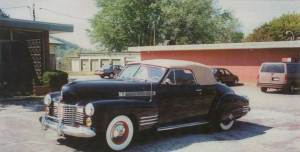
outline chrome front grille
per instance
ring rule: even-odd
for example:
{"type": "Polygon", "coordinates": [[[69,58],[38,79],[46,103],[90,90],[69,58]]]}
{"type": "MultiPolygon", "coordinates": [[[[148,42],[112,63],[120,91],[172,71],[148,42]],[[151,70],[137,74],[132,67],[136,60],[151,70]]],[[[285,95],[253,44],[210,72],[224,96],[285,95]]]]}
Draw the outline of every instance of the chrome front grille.
{"type": "Polygon", "coordinates": [[[58,119],[62,119],[64,125],[74,126],[76,124],[74,123],[83,124],[84,115],[83,112],[84,107],[77,107],[79,106],[65,104],[59,103],[54,103],[53,110],[53,116],[57,117],[58,119]]]}

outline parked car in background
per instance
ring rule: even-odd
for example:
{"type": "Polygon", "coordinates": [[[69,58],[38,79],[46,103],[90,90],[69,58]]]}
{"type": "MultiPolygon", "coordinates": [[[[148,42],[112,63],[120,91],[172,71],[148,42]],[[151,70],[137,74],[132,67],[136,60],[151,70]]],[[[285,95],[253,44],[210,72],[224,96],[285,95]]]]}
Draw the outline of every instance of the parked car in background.
{"type": "Polygon", "coordinates": [[[118,65],[106,65],[101,68],[99,69],[96,69],[94,72],[95,75],[99,75],[101,78],[105,78],[103,77],[108,76],[110,78],[114,78],[116,76],[122,71],[123,67],[124,66],[118,65]]]}
{"type": "Polygon", "coordinates": [[[213,74],[214,72],[215,79],[219,82],[228,84],[233,85],[237,85],[237,84],[239,81],[239,77],[233,74],[228,70],[224,68],[212,68],[213,74]]]}
{"type": "Polygon", "coordinates": [[[232,89],[222,84],[217,83],[210,68],[202,64],[187,61],[169,60],[150,60],[132,63],[129,63],[116,79],[106,80],[80,81],[69,83],[63,86],[61,91],[48,94],[44,99],[46,106],[45,112],[40,119],[43,129],[47,130],[49,128],[56,130],[58,135],[66,135],[85,138],[90,138],[98,135],[99,140],[94,142],[104,143],[108,147],[114,150],[123,150],[130,144],[133,137],[138,131],[149,130],[161,131],[206,124],[210,123],[213,127],[223,131],[231,129],[236,119],[246,115],[250,110],[248,97],[236,95],[232,89]]]}
{"type": "Polygon", "coordinates": [[[295,91],[295,87],[299,87],[300,85],[300,63],[286,62],[265,62],[267,63],[262,63],[258,76],[257,86],[260,87],[262,92],[266,92],[268,88],[282,89],[283,90],[287,93],[294,93],[295,91]]]}

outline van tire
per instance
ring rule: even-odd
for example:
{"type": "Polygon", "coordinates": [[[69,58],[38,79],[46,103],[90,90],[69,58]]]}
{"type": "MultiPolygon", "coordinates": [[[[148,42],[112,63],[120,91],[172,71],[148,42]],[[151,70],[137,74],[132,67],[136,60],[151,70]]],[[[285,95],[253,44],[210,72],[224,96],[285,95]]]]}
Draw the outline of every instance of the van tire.
{"type": "Polygon", "coordinates": [[[267,92],[267,88],[265,87],[261,87],[261,91],[263,92],[267,92]]]}
{"type": "Polygon", "coordinates": [[[289,87],[285,89],[285,93],[292,94],[296,93],[295,92],[295,86],[293,82],[289,87]]]}

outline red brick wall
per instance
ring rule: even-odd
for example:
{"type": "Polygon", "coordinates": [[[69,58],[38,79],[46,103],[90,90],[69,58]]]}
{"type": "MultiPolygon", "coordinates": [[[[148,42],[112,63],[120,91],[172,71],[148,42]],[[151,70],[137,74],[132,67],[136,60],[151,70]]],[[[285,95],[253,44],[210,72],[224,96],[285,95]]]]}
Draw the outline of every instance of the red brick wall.
{"type": "Polygon", "coordinates": [[[263,62],[272,61],[278,61],[280,62],[282,58],[293,57],[298,59],[299,55],[299,49],[255,49],[251,50],[214,50],[192,51],[167,51],[151,52],[146,51],[141,53],[141,60],[158,59],[167,59],[184,60],[202,63],[211,67],[219,67],[226,68],[236,75],[238,75],[240,79],[240,82],[256,83],[257,75],[260,67],[263,62]]]}

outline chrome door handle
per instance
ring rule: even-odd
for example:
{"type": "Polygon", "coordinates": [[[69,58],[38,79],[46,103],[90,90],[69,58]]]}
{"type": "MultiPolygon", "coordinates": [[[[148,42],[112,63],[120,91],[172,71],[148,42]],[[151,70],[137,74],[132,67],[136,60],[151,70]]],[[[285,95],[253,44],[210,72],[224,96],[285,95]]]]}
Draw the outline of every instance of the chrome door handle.
{"type": "Polygon", "coordinates": [[[202,91],[202,89],[198,89],[195,91],[200,91],[198,92],[202,91]]]}

